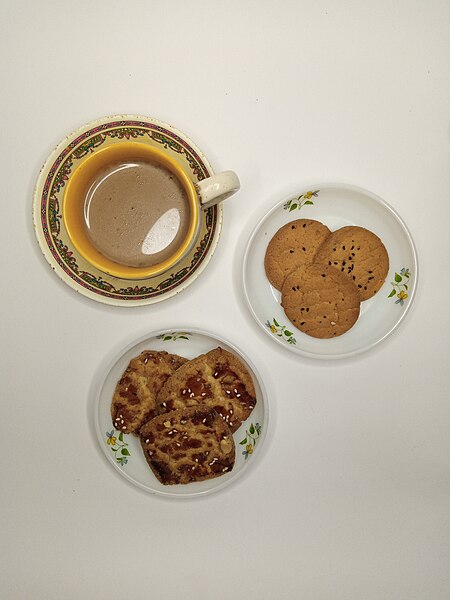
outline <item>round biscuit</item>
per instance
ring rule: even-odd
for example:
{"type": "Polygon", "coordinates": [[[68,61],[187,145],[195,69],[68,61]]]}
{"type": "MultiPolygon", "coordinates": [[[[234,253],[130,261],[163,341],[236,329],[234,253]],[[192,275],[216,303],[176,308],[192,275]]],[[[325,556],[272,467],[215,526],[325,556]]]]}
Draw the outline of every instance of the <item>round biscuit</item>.
{"type": "Polygon", "coordinates": [[[308,219],[298,219],[286,224],[277,231],[270,241],[266,251],[264,263],[266,274],[270,282],[276,289],[281,290],[285,279],[289,273],[297,268],[305,266],[312,263],[318,249],[331,233],[329,229],[319,221],[308,219]]]}
{"type": "Polygon", "coordinates": [[[347,226],[333,232],[320,246],[313,262],[321,263],[331,266],[344,274],[355,283],[359,291],[361,300],[366,300],[376,294],[385,281],[389,268],[389,257],[386,249],[379,237],[372,232],[364,228],[356,226],[347,226]]]}
{"type": "Polygon", "coordinates": [[[282,291],[282,305],[288,319],[301,331],[313,337],[324,339],[340,336],[349,330],[357,321],[360,311],[360,300],[358,290],[352,281],[339,271],[327,265],[314,264],[296,270],[289,274],[284,283],[282,291]]]}

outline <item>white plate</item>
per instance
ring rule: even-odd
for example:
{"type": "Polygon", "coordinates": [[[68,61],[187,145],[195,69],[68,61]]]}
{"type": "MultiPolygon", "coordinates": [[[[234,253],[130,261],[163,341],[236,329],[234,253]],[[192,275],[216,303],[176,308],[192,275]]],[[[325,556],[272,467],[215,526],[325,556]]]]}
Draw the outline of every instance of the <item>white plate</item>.
{"type": "Polygon", "coordinates": [[[349,357],[365,351],[379,343],[395,330],[404,318],[412,302],[416,289],[418,270],[417,257],[412,238],[406,226],[394,210],[375,194],[356,187],[338,184],[323,184],[301,190],[280,202],[262,218],[250,238],[244,257],[243,282],[245,295],[251,312],[259,325],[271,338],[291,351],[308,357],[328,359],[349,357]],[[332,231],[347,225],[357,225],[369,229],[381,238],[389,254],[390,268],[385,283],[374,297],[362,303],[360,316],[354,327],[340,337],[323,340],[311,337],[299,331],[288,320],[280,304],[280,292],[270,285],[264,270],[264,257],[268,243],[279,228],[285,224],[299,218],[315,219],[327,225],[332,231]]]}
{"type": "Polygon", "coordinates": [[[254,365],[235,346],[213,334],[198,330],[172,329],[174,330],[153,332],[129,345],[114,362],[105,375],[97,394],[95,410],[95,425],[98,441],[110,464],[126,479],[140,488],[150,493],[181,498],[200,496],[219,490],[234,481],[255,464],[266,434],[268,421],[268,402],[264,385],[254,365]],[[219,346],[235,354],[245,363],[252,377],[255,386],[257,402],[250,416],[233,435],[236,447],[236,459],[232,472],[210,480],[182,485],[163,485],[156,478],[145,460],[138,437],[129,434],[121,435],[112,425],[110,409],[114,388],[131,359],[147,349],[164,350],[190,359],[219,346]]]}

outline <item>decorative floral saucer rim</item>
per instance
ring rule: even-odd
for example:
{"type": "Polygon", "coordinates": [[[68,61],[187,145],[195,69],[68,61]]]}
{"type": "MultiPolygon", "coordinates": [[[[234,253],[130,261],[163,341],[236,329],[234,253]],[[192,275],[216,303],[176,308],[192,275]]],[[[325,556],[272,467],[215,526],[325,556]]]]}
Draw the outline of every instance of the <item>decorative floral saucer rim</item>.
{"type": "Polygon", "coordinates": [[[92,299],[103,303],[121,306],[135,306],[155,303],[177,294],[193,282],[208,264],[218,244],[222,223],[222,208],[220,204],[205,211],[203,222],[197,242],[189,255],[168,274],[141,280],[125,280],[106,275],[85,261],[71,244],[66,232],[61,216],[64,188],[71,173],[71,168],[75,161],[82,161],[100,145],[117,143],[124,139],[128,139],[161,147],[161,145],[181,163],[190,174],[194,182],[213,174],[213,170],[204,154],[187,136],[172,126],[151,117],[138,115],[113,115],[92,121],[80,127],[64,138],[51,153],[41,170],[36,183],[33,202],[33,219],[36,238],[47,261],[58,276],[74,290],[92,299]]]}

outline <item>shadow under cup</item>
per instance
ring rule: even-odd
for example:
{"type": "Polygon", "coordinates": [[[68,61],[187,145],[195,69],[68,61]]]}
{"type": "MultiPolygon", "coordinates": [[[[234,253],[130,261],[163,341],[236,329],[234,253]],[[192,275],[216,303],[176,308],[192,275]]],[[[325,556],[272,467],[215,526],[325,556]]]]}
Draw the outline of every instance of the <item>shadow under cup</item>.
{"type": "MultiPolygon", "coordinates": [[[[135,142],[120,142],[93,152],[70,176],[63,199],[63,220],[70,239],[79,254],[91,264],[103,272],[123,279],[142,279],[158,275],[168,270],[185,257],[192,247],[198,234],[200,223],[199,201],[194,183],[176,160],[158,148],[135,142]],[[134,161],[151,164],[173,174],[185,193],[186,205],[186,217],[185,232],[169,256],[165,256],[159,263],[144,266],[130,266],[116,261],[104,255],[94,244],[88,231],[87,201],[94,184],[111,166],[129,163],[134,161]]],[[[104,219],[112,218],[110,214],[105,214],[104,219]]],[[[158,201],[164,204],[166,198],[162,198],[158,201]]]]}

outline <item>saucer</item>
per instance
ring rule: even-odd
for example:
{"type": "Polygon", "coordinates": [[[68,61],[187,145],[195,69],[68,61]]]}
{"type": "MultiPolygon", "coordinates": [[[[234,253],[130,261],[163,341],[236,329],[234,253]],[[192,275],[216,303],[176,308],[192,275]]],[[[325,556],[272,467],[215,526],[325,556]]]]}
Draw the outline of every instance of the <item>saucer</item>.
{"type": "Polygon", "coordinates": [[[67,284],[78,292],[94,300],[107,304],[133,306],[155,303],[172,296],[190,285],[207,266],[218,243],[222,222],[222,208],[220,204],[207,209],[196,241],[190,253],[179,263],[169,271],[161,275],[138,280],[120,279],[102,272],[81,257],[72,244],[65,229],[62,214],[63,198],[66,185],[75,169],[92,153],[99,149],[126,140],[137,142],[163,149],[180,163],[195,183],[214,174],[211,166],[203,154],[186,135],[169,125],[149,117],[129,115],[116,115],[91,122],[76,130],[62,141],[51,154],[40,172],[34,193],[33,212],[35,233],[42,252],[56,274],[67,284]]]}
{"type": "Polygon", "coordinates": [[[124,479],[145,491],[154,494],[181,498],[202,496],[223,488],[251,469],[258,460],[268,426],[268,402],[264,384],[254,365],[242,352],[229,342],[220,338],[214,333],[196,329],[185,330],[176,328],[169,331],[159,331],[151,333],[132,343],[116,357],[102,379],[95,400],[94,417],[97,440],[109,463],[124,479]],[[250,416],[233,435],[236,449],[235,464],[232,471],[221,476],[209,480],[181,485],[163,485],[152,472],[144,457],[139,438],[130,434],[124,434],[114,429],[111,418],[111,402],[116,385],[131,359],[145,350],[165,351],[191,359],[219,346],[233,353],[245,363],[252,377],[256,392],[257,402],[250,416]]]}
{"type": "Polygon", "coordinates": [[[258,324],[270,338],[292,352],[312,358],[325,359],[343,358],[358,354],[372,348],[393,333],[406,316],[415,295],[418,272],[417,255],[411,235],[401,218],[389,205],[376,195],[360,188],[339,184],[323,184],[300,190],[280,202],[262,218],[251,235],[244,255],[243,281],[244,291],[250,311],[258,324]],[[383,241],[389,255],[390,267],[385,282],[375,296],[361,303],[361,311],[358,321],[349,331],[338,337],[330,339],[319,339],[311,337],[298,330],[287,318],[281,305],[281,293],[271,285],[266,276],[264,266],[264,258],[269,241],[283,225],[299,218],[319,220],[333,231],[347,225],[361,226],[372,231],[383,241]]]}

